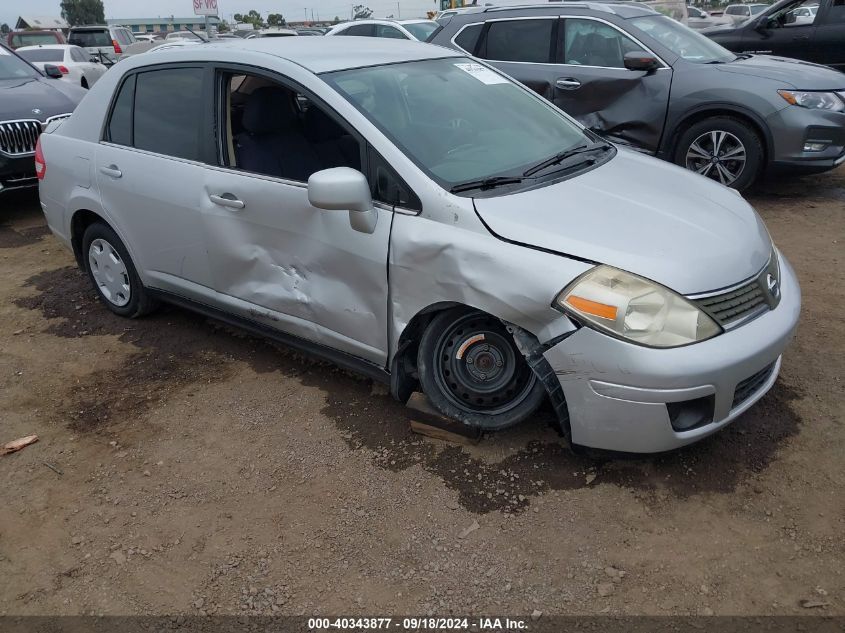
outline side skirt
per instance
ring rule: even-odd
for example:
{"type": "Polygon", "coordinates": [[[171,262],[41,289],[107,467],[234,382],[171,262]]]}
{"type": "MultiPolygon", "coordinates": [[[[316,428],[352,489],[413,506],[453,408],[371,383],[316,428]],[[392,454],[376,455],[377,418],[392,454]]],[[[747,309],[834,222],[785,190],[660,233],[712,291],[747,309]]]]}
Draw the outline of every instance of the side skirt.
{"type": "Polygon", "coordinates": [[[159,300],[206,316],[262,337],[267,338],[299,351],[307,353],[351,371],[361,374],[376,381],[389,385],[391,381],[389,371],[370,362],[352,355],[275,329],[258,322],[228,313],[224,311],[170,292],[147,288],[145,290],[159,300]]]}

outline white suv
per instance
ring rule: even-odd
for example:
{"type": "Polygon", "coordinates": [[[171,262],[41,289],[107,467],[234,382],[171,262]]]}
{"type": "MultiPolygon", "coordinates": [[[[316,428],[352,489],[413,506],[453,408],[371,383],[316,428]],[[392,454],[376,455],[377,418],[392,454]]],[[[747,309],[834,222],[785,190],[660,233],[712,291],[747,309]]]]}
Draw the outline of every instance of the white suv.
{"type": "Polygon", "coordinates": [[[113,64],[118,60],[126,48],[137,41],[135,37],[128,28],[121,26],[95,25],[91,26],[80,26],[71,28],[68,34],[68,43],[86,49],[89,54],[100,58],[104,64],[113,64]]]}

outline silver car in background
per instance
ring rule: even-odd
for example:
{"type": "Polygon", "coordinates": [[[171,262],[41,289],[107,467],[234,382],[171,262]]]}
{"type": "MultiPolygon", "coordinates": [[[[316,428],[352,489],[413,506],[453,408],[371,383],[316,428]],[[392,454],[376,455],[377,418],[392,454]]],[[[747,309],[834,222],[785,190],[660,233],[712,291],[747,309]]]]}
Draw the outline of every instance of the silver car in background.
{"type": "Polygon", "coordinates": [[[800,292],[796,276],[753,209],[734,191],[679,167],[604,142],[539,96],[482,63],[450,50],[414,42],[281,38],[217,43],[128,58],[96,84],[71,118],[42,135],[37,154],[42,209],[56,238],[72,250],[106,307],[124,317],[140,317],[162,301],[179,304],[312,352],[386,383],[401,402],[420,388],[438,411],[469,426],[495,430],[524,421],[548,397],[573,444],[632,452],[666,451],[695,441],[731,423],[773,386],[799,316],[800,292]]]}

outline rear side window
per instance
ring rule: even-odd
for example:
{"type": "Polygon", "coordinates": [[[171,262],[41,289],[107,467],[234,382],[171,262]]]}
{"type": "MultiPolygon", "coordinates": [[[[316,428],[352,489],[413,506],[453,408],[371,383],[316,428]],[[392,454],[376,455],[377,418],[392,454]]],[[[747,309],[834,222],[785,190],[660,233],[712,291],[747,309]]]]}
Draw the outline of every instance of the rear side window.
{"type": "Polygon", "coordinates": [[[199,160],[201,156],[200,144],[201,122],[200,115],[205,109],[203,101],[203,68],[176,68],[144,72],[137,74],[134,104],[134,144],[135,148],[192,160],[199,160]]]}
{"type": "Polygon", "coordinates": [[[68,43],[86,48],[101,47],[108,47],[112,46],[112,40],[107,30],[103,29],[97,30],[72,31],[69,36],[68,43]]]}
{"type": "Polygon", "coordinates": [[[544,20],[530,19],[490,22],[482,56],[487,59],[501,61],[514,61],[540,63],[546,63],[550,61],[550,55],[554,20],[544,20]]]}
{"type": "Polygon", "coordinates": [[[113,106],[105,139],[114,143],[166,155],[193,160],[201,160],[202,114],[205,110],[203,87],[204,68],[168,68],[137,73],[130,76],[123,84],[113,106]]]}
{"type": "Polygon", "coordinates": [[[339,35],[348,36],[362,36],[369,37],[373,36],[374,29],[372,24],[365,24],[363,25],[356,25],[349,28],[337,34],[339,35]]]}
{"type": "Polygon", "coordinates": [[[466,27],[455,37],[455,43],[462,49],[470,54],[474,54],[479,37],[483,28],[483,24],[474,24],[466,27]]]}
{"type": "Polygon", "coordinates": [[[131,75],[122,85],[119,93],[114,103],[107,130],[106,136],[106,140],[121,145],[132,146],[132,113],[135,89],[135,75],[131,75]]]}
{"type": "Polygon", "coordinates": [[[391,26],[385,25],[376,25],[376,31],[375,36],[381,38],[408,39],[403,33],[396,28],[391,26]]]}

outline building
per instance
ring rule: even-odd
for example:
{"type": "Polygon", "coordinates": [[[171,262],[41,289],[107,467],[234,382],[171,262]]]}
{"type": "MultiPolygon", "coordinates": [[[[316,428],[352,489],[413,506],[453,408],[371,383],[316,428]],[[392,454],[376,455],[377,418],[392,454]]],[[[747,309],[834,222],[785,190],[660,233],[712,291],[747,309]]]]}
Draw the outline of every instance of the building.
{"type": "MultiPolygon", "coordinates": [[[[166,32],[184,30],[191,30],[198,31],[205,30],[205,20],[203,16],[180,17],[166,16],[167,17],[144,18],[108,19],[105,21],[111,26],[124,26],[130,29],[134,34],[166,32]]],[[[215,25],[219,23],[219,19],[212,16],[209,19],[210,24],[215,25]]]]}
{"type": "Polygon", "coordinates": [[[67,30],[69,27],[68,23],[61,17],[43,16],[19,16],[15,28],[17,30],[24,30],[28,29],[39,30],[67,30]]]}

